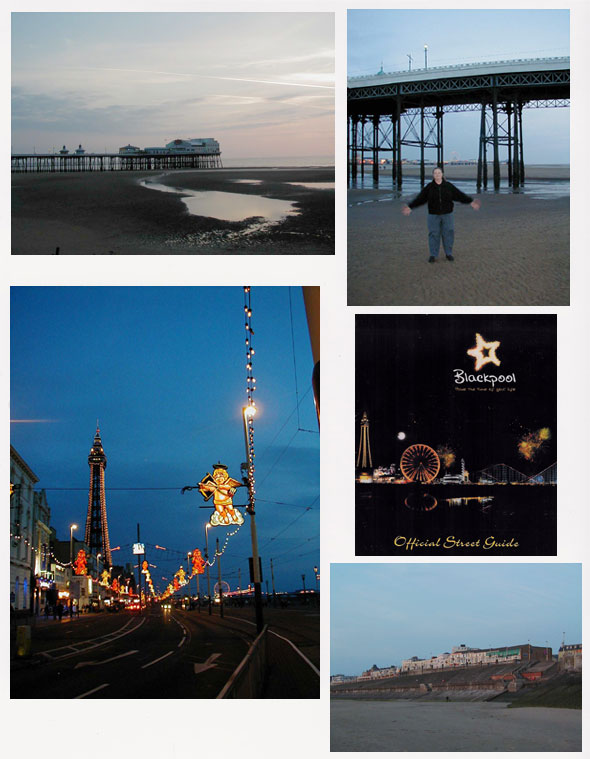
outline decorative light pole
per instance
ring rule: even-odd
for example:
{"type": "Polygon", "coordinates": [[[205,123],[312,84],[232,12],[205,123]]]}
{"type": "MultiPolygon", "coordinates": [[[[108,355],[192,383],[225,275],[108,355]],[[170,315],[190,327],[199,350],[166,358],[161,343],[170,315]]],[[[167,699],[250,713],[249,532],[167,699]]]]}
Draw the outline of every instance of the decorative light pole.
{"type": "Polygon", "coordinates": [[[219,550],[219,538],[216,538],[216,556],[218,564],[218,588],[220,607],[220,617],[224,618],[223,601],[222,581],[221,576],[221,553],[219,550]]]}
{"type": "Polygon", "coordinates": [[[211,525],[208,521],[205,527],[206,538],[205,555],[206,564],[207,580],[208,606],[208,612],[210,616],[212,613],[211,602],[210,579],[210,567],[209,563],[208,540],[208,530],[211,525]]]}
{"type": "Polygon", "coordinates": [[[252,447],[250,443],[252,433],[252,419],[256,412],[256,406],[250,405],[242,408],[247,459],[248,503],[246,510],[250,517],[251,538],[252,548],[252,578],[254,586],[254,592],[256,619],[257,630],[260,634],[263,628],[263,617],[261,587],[260,564],[258,551],[257,532],[255,518],[255,503],[253,479],[252,447]]]}
{"type": "Polygon", "coordinates": [[[251,538],[252,546],[252,567],[251,572],[254,589],[256,619],[257,633],[263,632],[263,620],[260,564],[255,517],[255,490],[254,437],[253,420],[256,413],[256,406],[253,396],[256,389],[256,381],[252,371],[253,357],[255,352],[252,343],[253,330],[251,323],[252,312],[250,295],[251,291],[250,285],[244,287],[245,302],[244,307],[245,319],[246,371],[247,369],[246,385],[247,405],[242,408],[242,415],[246,453],[246,460],[247,476],[243,479],[248,488],[248,506],[246,510],[250,517],[251,538]]]}
{"type": "Polygon", "coordinates": [[[73,565],[73,532],[78,528],[78,524],[74,524],[70,525],[70,565],[74,566],[73,565]]]}
{"type": "Polygon", "coordinates": [[[191,571],[191,567],[192,553],[188,551],[187,556],[187,581],[188,593],[189,607],[189,611],[191,608],[191,602],[190,585],[191,571]]]}
{"type": "Polygon", "coordinates": [[[424,45],[424,51],[425,63],[425,67],[426,71],[428,67],[428,57],[427,59],[428,51],[428,46],[426,45],[424,45]]]}

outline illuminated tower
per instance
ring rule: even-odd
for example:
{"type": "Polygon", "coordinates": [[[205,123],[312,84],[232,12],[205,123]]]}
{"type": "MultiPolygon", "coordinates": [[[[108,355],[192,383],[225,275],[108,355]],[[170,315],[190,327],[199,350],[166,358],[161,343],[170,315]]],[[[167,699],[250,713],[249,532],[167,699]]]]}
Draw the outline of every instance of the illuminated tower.
{"type": "Polygon", "coordinates": [[[372,463],[369,438],[369,420],[366,412],[364,412],[361,419],[361,430],[356,467],[365,469],[366,467],[372,468],[372,463]]]}
{"type": "Polygon", "coordinates": [[[90,469],[90,482],[88,508],[85,535],[85,541],[93,555],[100,553],[105,566],[111,566],[111,554],[108,531],[105,491],[105,471],[107,463],[107,459],[102,446],[99,427],[97,426],[94,442],[88,457],[88,462],[90,469]]]}

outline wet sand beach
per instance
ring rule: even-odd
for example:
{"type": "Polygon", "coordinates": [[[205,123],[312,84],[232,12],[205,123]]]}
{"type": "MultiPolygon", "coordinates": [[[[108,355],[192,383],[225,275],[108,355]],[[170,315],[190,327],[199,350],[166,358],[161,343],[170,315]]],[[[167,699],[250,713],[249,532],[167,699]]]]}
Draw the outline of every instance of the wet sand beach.
{"type": "Polygon", "coordinates": [[[393,198],[390,190],[348,190],[348,305],[470,305],[493,306],[499,305],[552,306],[569,304],[569,197],[557,197],[548,201],[523,194],[496,194],[489,192],[476,196],[481,200],[481,210],[475,211],[467,205],[455,204],[455,229],[454,262],[448,262],[441,250],[438,261],[428,264],[427,210],[425,206],[415,209],[408,218],[401,214],[402,205],[413,197],[393,198]]]}
{"type": "Polygon", "coordinates": [[[125,172],[42,174],[12,174],[12,255],[55,254],[58,247],[60,255],[109,254],[237,254],[290,255],[334,254],[334,191],[312,189],[288,182],[327,182],[335,180],[333,168],[235,169],[179,171],[163,174],[155,172],[125,172]],[[139,182],[146,179],[173,187],[261,195],[293,202],[297,212],[274,225],[255,225],[252,220],[233,222],[189,214],[180,195],[142,187],[139,182]],[[237,181],[245,179],[257,180],[256,185],[237,181]]]}
{"type": "Polygon", "coordinates": [[[512,751],[542,752],[555,751],[582,751],[582,710],[537,707],[531,708],[507,709],[505,703],[417,703],[413,701],[364,702],[332,700],[331,705],[331,752],[354,751],[485,751],[489,752],[512,751]]]}

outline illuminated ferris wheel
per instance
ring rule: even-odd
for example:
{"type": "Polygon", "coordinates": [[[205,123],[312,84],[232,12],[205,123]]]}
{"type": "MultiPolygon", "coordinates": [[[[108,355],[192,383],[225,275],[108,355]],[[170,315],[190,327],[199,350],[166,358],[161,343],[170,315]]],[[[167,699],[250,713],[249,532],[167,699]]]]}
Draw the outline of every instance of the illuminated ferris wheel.
{"type": "Polygon", "coordinates": [[[440,461],[436,452],[429,446],[422,444],[415,444],[406,449],[402,455],[400,463],[402,473],[407,480],[414,482],[428,483],[435,479],[440,469],[440,461]]]}

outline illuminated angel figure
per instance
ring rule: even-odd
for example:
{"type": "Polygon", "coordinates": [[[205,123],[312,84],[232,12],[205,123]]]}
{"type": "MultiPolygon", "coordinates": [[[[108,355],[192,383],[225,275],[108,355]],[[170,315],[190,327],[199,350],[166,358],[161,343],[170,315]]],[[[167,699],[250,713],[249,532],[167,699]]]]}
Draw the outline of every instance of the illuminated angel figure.
{"type": "Polygon", "coordinates": [[[229,476],[226,465],[218,463],[213,466],[213,474],[208,473],[201,481],[198,487],[205,500],[209,500],[212,495],[215,509],[210,519],[210,524],[214,526],[235,524],[240,526],[244,521],[243,515],[233,505],[233,497],[236,491],[242,484],[229,476]]]}
{"type": "Polygon", "coordinates": [[[186,576],[185,571],[181,565],[176,575],[181,585],[185,584],[186,580],[185,578],[186,576]]]}
{"type": "Polygon", "coordinates": [[[108,587],[110,580],[110,575],[107,569],[104,569],[101,575],[101,579],[100,584],[105,587],[108,587]]]}

